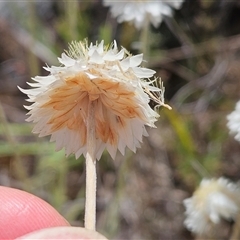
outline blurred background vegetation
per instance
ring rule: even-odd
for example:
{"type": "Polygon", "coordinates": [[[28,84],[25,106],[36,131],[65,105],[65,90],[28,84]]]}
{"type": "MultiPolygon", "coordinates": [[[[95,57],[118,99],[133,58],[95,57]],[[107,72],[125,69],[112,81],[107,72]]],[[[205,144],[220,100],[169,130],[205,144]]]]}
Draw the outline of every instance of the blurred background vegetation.
{"type": "MultiPolygon", "coordinates": [[[[235,103],[239,100],[240,80],[240,2],[220,0],[185,0],[180,10],[174,11],[173,18],[166,17],[158,29],[150,27],[149,44],[148,67],[155,69],[163,81],[166,88],[166,101],[174,110],[160,109],[160,118],[157,124],[158,129],[148,129],[149,137],[143,140],[142,148],[135,154],[128,151],[124,157],[119,154],[114,162],[106,152],[98,163],[97,230],[111,239],[192,239],[191,234],[183,226],[184,214],[183,199],[189,197],[203,177],[215,177],[224,176],[234,181],[240,179],[240,146],[229,134],[226,125],[226,117],[234,108],[235,103]]],[[[58,64],[57,58],[72,40],[81,40],[87,37],[92,42],[103,40],[108,44],[114,39],[134,54],[138,53],[139,31],[132,25],[127,23],[119,24],[112,18],[108,8],[104,7],[100,0],[82,1],[50,1],[0,1],[0,161],[0,185],[8,186],[28,191],[44,199],[60,212],[72,225],[83,226],[85,181],[85,167],[83,157],[77,160],[72,156],[66,158],[63,151],[55,152],[55,145],[48,142],[49,138],[39,138],[31,133],[31,124],[25,123],[26,113],[23,107],[26,96],[19,92],[17,85],[26,88],[26,82],[36,75],[48,74],[41,66],[58,64]]],[[[228,239],[232,224],[226,224],[227,231],[220,235],[222,239],[228,239]]]]}

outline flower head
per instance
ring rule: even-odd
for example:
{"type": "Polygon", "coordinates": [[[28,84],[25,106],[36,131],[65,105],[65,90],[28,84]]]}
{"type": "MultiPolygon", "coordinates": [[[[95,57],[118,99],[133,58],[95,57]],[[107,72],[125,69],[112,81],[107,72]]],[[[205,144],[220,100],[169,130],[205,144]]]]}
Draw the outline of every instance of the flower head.
{"type": "Polygon", "coordinates": [[[104,5],[109,7],[113,17],[117,18],[118,22],[120,23],[125,21],[130,22],[132,21],[137,28],[141,28],[144,24],[147,19],[156,27],[158,27],[162,21],[163,15],[170,16],[172,15],[172,11],[171,7],[179,9],[183,1],[184,0],[177,0],[173,1],[169,0],[165,1],[161,0],[146,0],[142,1],[138,0],[128,1],[120,1],[104,0],[104,5]]]}
{"type": "Polygon", "coordinates": [[[33,79],[36,83],[28,83],[33,89],[24,90],[20,89],[23,93],[27,94],[32,105],[26,107],[29,111],[27,121],[32,121],[35,125],[32,132],[39,134],[40,137],[51,135],[50,141],[56,141],[56,151],[65,148],[66,155],[73,153],[77,158],[82,154],[86,155],[87,151],[87,125],[88,107],[90,102],[94,107],[95,142],[96,156],[99,160],[105,147],[114,159],[117,149],[124,155],[126,146],[134,152],[142,140],[142,135],[147,136],[145,126],[155,127],[154,123],[159,116],[148,104],[151,98],[159,106],[164,105],[164,89],[161,83],[160,88],[153,86],[159,79],[148,80],[156,72],[150,69],[140,67],[143,58],[142,54],[134,56],[130,55],[124,47],[119,51],[115,42],[105,48],[103,41],[95,45],[86,42],[74,42],[69,45],[69,50],[65,53],[63,53],[59,61],[62,65],[58,67],[48,67],[44,68],[51,73],[46,77],[38,76],[33,79]]]}
{"type": "Polygon", "coordinates": [[[228,123],[227,124],[228,128],[230,129],[230,133],[235,135],[235,139],[238,141],[240,141],[240,102],[239,100],[236,104],[235,109],[232,113],[227,116],[228,123]]]}
{"type": "Polygon", "coordinates": [[[213,179],[209,180],[205,179],[201,181],[200,187],[194,192],[192,197],[184,200],[184,204],[186,208],[186,215],[185,226],[191,231],[198,234],[202,234],[208,232],[214,225],[219,223],[221,218],[228,220],[232,219],[234,220],[239,210],[240,205],[240,190],[236,184],[230,182],[224,178],[220,178],[218,179],[213,179]]]}

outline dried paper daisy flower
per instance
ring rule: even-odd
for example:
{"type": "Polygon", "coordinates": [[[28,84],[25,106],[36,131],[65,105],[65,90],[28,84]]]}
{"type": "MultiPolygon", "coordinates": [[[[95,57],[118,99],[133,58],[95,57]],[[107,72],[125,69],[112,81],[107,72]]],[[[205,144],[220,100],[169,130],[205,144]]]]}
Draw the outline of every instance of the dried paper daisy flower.
{"type": "Polygon", "coordinates": [[[148,80],[154,75],[155,71],[145,68],[140,67],[143,57],[142,53],[133,57],[127,50],[123,48],[119,51],[115,42],[106,47],[103,41],[96,45],[90,44],[89,47],[87,41],[81,42],[74,42],[69,45],[69,50],[63,53],[59,61],[62,65],[58,67],[45,67],[45,69],[51,73],[47,76],[38,76],[32,79],[37,83],[27,83],[34,89],[19,89],[29,97],[28,101],[34,103],[30,106],[27,106],[29,118],[26,120],[35,124],[33,132],[39,134],[40,137],[51,135],[51,141],[56,141],[56,151],[65,148],[66,155],[73,153],[77,158],[83,153],[86,157],[87,149],[87,120],[89,104],[92,103],[94,110],[94,125],[95,137],[94,141],[96,158],[100,158],[104,149],[106,148],[114,160],[118,148],[123,155],[126,146],[134,152],[142,140],[142,135],[147,136],[145,126],[155,127],[154,123],[159,116],[148,104],[151,98],[159,106],[164,105],[164,90],[162,83],[157,87],[158,79],[148,80]]]}
{"type": "Polygon", "coordinates": [[[240,190],[237,184],[233,183],[222,177],[218,179],[203,179],[198,189],[194,192],[192,197],[184,200],[184,204],[186,208],[186,219],[184,223],[187,228],[194,233],[199,234],[205,234],[211,230],[216,224],[220,223],[221,218],[228,220],[235,219],[238,213],[240,205],[240,190]]]}
{"type": "Polygon", "coordinates": [[[163,16],[172,16],[172,7],[178,9],[181,7],[183,0],[175,0],[173,1],[169,0],[165,1],[161,0],[146,0],[142,1],[138,0],[128,1],[122,1],[104,0],[103,3],[104,5],[109,7],[113,17],[115,17],[119,23],[126,22],[133,22],[136,28],[140,29],[144,26],[146,21],[150,21],[155,27],[158,27],[162,21],[163,16]]]}
{"type": "Polygon", "coordinates": [[[28,101],[34,103],[30,106],[26,107],[30,116],[26,121],[32,121],[35,125],[32,131],[42,136],[51,135],[51,141],[55,141],[57,150],[64,148],[67,155],[74,153],[77,159],[82,153],[86,158],[86,190],[85,213],[85,228],[95,230],[96,214],[96,159],[100,159],[105,147],[114,159],[118,149],[123,155],[126,147],[135,152],[137,147],[139,147],[142,140],[142,136],[147,134],[145,126],[155,127],[154,123],[159,116],[148,104],[150,100],[154,101],[157,106],[169,106],[164,104],[164,89],[161,81],[157,87],[158,79],[149,80],[156,71],[140,67],[144,55],[140,54],[135,56],[130,55],[124,47],[119,51],[115,42],[105,48],[103,40],[100,44],[92,45],[85,42],[73,42],[66,53],[63,53],[59,61],[62,65],[59,67],[46,67],[45,69],[50,72],[50,75],[43,77],[38,76],[33,79],[36,82],[28,84],[35,89],[24,90],[20,90],[29,96],[28,101]]]}
{"type": "Polygon", "coordinates": [[[238,141],[240,141],[240,102],[239,100],[236,104],[235,109],[232,113],[227,116],[228,123],[227,124],[228,127],[230,131],[230,135],[231,134],[235,135],[235,139],[238,141]]]}

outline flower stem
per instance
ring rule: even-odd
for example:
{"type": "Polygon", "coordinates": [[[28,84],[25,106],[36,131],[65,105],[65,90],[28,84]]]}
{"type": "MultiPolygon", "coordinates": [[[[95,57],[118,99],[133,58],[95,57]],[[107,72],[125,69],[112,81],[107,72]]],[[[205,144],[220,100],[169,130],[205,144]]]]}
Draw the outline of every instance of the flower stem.
{"type": "Polygon", "coordinates": [[[96,171],[96,166],[95,145],[95,135],[94,106],[94,102],[89,100],[88,108],[87,127],[87,144],[86,165],[86,191],[85,212],[85,228],[91,230],[95,230],[96,220],[96,178],[97,180],[96,171]]]}

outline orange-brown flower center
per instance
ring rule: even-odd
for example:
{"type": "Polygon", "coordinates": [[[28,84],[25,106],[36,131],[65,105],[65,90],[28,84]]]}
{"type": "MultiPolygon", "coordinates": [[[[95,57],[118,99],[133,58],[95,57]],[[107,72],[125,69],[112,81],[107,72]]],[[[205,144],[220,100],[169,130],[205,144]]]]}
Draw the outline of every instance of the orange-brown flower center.
{"type": "Polygon", "coordinates": [[[147,120],[143,114],[138,102],[136,102],[136,97],[135,92],[124,83],[116,82],[112,81],[111,79],[101,78],[90,79],[84,72],[77,75],[66,79],[64,84],[60,87],[50,90],[49,95],[50,100],[41,106],[43,108],[49,108],[53,110],[52,115],[48,122],[51,126],[51,131],[54,132],[64,128],[79,132],[83,144],[86,144],[87,132],[86,125],[89,101],[94,101],[95,107],[95,115],[96,137],[100,139],[104,142],[108,142],[113,145],[118,144],[118,131],[125,127],[128,119],[135,118],[139,118],[143,120],[147,120]]]}

